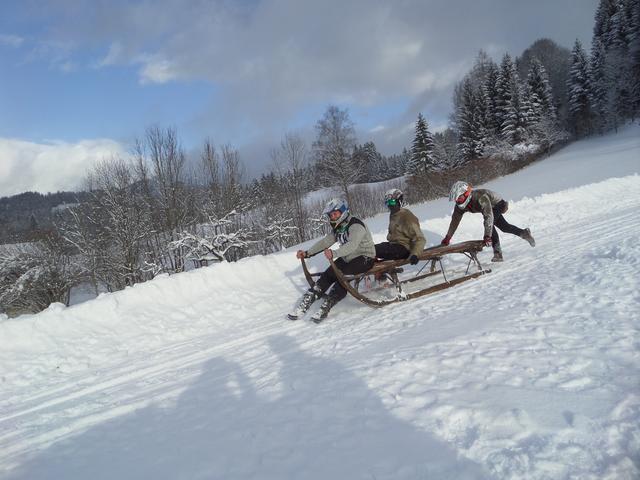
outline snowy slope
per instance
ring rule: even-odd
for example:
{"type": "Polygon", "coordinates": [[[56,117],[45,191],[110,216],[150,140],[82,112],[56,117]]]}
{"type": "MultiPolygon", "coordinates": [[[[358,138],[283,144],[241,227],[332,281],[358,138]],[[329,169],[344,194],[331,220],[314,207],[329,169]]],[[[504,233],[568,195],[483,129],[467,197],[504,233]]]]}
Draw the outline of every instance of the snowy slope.
{"type": "MultiPolygon", "coordinates": [[[[502,234],[506,263],[495,266],[491,274],[428,297],[375,310],[348,298],[336,307],[326,323],[290,322],[283,318],[306,287],[300,268],[291,252],[243,260],[158,279],[66,309],[56,304],[41,314],[0,321],[0,479],[160,478],[253,479],[413,479],[424,478],[631,479],[640,477],[640,356],[639,352],[640,182],[640,128],[634,125],[615,135],[579,142],[522,171],[489,184],[512,202],[506,219],[520,226],[530,226],[539,245],[534,249],[518,238],[502,234]]],[[[440,200],[412,207],[431,243],[437,243],[447,228],[451,204],[440,200]]],[[[466,215],[454,240],[476,239],[481,233],[481,216],[466,215]]],[[[368,222],[378,240],[384,239],[387,218],[384,214],[368,222]]],[[[321,258],[313,257],[315,267],[325,267],[321,258]]]]}

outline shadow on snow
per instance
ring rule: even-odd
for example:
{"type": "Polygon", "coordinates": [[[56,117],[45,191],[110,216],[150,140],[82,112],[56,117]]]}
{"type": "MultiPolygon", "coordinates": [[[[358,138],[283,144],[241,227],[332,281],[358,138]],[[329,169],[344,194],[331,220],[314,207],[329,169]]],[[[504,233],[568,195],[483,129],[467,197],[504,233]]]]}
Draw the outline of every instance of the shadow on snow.
{"type": "Polygon", "coordinates": [[[7,476],[12,479],[225,479],[350,479],[470,479],[488,478],[489,474],[476,464],[458,457],[450,446],[390,414],[379,399],[361,379],[335,361],[310,355],[300,349],[291,336],[277,335],[269,339],[270,347],[280,365],[278,394],[260,394],[240,366],[220,358],[212,358],[204,364],[201,375],[180,397],[173,408],[150,406],[104,422],[78,435],[60,440],[23,463],[7,476]]]}

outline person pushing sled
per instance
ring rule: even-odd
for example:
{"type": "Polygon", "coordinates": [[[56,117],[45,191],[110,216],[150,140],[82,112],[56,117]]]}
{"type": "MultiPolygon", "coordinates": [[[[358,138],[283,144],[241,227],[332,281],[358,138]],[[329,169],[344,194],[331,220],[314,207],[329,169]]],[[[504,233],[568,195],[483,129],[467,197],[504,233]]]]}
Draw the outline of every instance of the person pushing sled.
{"type": "Polygon", "coordinates": [[[468,212],[475,213],[482,213],[484,221],[484,234],[483,241],[486,246],[492,246],[494,255],[491,262],[503,262],[503,256],[498,233],[496,227],[504,232],[516,235],[525,240],[534,248],[535,242],[529,228],[522,229],[507,222],[503,215],[508,211],[508,203],[495,192],[487,189],[481,189],[473,190],[470,184],[463,181],[457,181],[450,189],[449,201],[455,201],[455,206],[447,233],[440,245],[448,245],[460,222],[464,213],[468,212]]]}

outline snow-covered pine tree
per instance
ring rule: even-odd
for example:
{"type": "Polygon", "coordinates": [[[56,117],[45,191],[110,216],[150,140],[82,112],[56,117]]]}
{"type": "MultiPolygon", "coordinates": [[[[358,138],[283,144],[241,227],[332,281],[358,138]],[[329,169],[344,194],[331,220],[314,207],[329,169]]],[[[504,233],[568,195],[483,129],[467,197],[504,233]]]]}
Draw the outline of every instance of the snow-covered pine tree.
{"type": "Polygon", "coordinates": [[[631,7],[632,1],[617,0],[614,5],[615,11],[610,19],[609,29],[606,35],[605,81],[608,93],[607,110],[607,127],[615,129],[626,119],[633,117],[634,103],[632,92],[638,88],[632,84],[632,73],[633,69],[630,59],[630,51],[631,35],[633,17],[631,7]]]}
{"type": "Polygon", "coordinates": [[[594,128],[601,133],[603,132],[607,123],[608,98],[606,68],[606,54],[604,44],[599,37],[594,37],[592,45],[589,69],[590,79],[589,83],[590,87],[589,92],[589,97],[593,116],[594,128]]]}
{"type": "Polygon", "coordinates": [[[627,119],[636,117],[640,109],[640,0],[601,0],[596,13],[590,67],[590,87],[594,120],[599,130],[614,129],[627,119]]]}
{"type": "Polygon", "coordinates": [[[458,161],[456,136],[455,132],[450,127],[441,132],[434,133],[434,154],[442,170],[448,170],[458,166],[458,161]]]}
{"type": "Polygon", "coordinates": [[[573,134],[579,137],[592,133],[592,116],[590,98],[589,72],[588,57],[580,42],[577,38],[572,51],[570,69],[567,81],[569,116],[568,121],[568,125],[573,134]]]}
{"type": "Polygon", "coordinates": [[[556,116],[552,92],[548,77],[545,69],[541,62],[534,58],[531,62],[527,80],[529,99],[531,114],[530,122],[538,122],[543,118],[547,118],[551,120],[555,120],[556,116]]]}
{"type": "Polygon", "coordinates": [[[360,164],[363,174],[362,180],[366,182],[373,182],[383,180],[389,177],[389,172],[385,172],[381,154],[378,152],[374,142],[370,141],[362,145],[357,145],[354,149],[353,157],[356,162],[360,164]]]}
{"type": "Polygon", "coordinates": [[[487,68],[485,81],[482,89],[485,99],[486,107],[485,126],[488,136],[496,138],[500,137],[501,127],[501,122],[499,114],[498,101],[498,94],[497,85],[499,73],[498,67],[495,63],[491,63],[487,68]]]}
{"type": "Polygon", "coordinates": [[[487,111],[484,94],[480,91],[475,91],[471,77],[466,77],[463,81],[460,90],[460,98],[456,115],[458,131],[458,150],[461,158],[465,161],[482,156],[486,142],[487,133],[485,127],[485,120],[484,116],[487,111]]]}
{"type": "Polygon", "coordinates": [[[629,28],[628,33],[629,45],[628,60],[630,63],[630,82],[632,87],[630,93],[632,106],[632,119],[634,120],[640,116],[640,0],[627,0],[631,12],[629,22],[629,28]]]}
{"type": "Polygon", "coordinates": [[[617,9],[616,4],[619,0],[600,0],[594,18],[593,40],[599,39],[602,43],[606,50],[609,46],[609,33],[611,29],[611,19],[617,9]]]}
{"type": "Polygon", "coordinates": [[[509,54],[505,54],[501,63],[499,76],[497,82],[498,99],[497,103],[498,107],[498,118],[501,122],[501,135],[502,139],[514,145],[523,140],[525,136],[527,127],[525,105],[523,105],[522,91],[516,67],[509,54]]]}
{"type": "Polygon", "coordinates": [[[433,153],[434,146],[433,137],[428,128],[428,124],[423,115],[419,112],[415,128],[415,136],[412,144],[410,166],[410,173],[416,175],[426,175],[436,169],[436,162],[433,153]]]}
{"type": "Polygon", "coordinates": [[[532,60],[535,58],[544,66],[548,76],[559,126],[566,126],[568,108],[567,105],[567,89],[566,84],[568,76],[569,66],[571,53],[570,50],[560,46],[553,41],[547,38],[542,38],[534,42],[531,46],[527,48],[517,60],[517,65],[518,73],[521,79],[527,78],[532,60]]]}

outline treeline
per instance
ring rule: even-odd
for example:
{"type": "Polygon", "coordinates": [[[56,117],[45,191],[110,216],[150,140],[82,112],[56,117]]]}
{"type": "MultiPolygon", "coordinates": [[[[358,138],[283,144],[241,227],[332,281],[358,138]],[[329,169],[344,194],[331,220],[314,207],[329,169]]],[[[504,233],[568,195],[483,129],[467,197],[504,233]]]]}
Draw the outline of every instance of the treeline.
{"type": "Polygon", "coordinates": [[[0,244],[25,242],[32,241],[41,236],[42,232],[53,229],[52,217],[53,212],[84,200],[84,192],[60,192],[43,194],[36,192],[25,192],[9,197],[0,197],[0,244]]]}
{"type": "Polygon", "coordinates": [[[516,170],[569,140],[614,129],[637,116],[640,106],[639,0],[602,0],[596,14],[591,56],[586,53],[577,40],[572,52],[547,39],[538,40],[515,60],[504,54],[499,64],[481,51],[474,65],[455,88],[450,126],[442,132],[431,133],[425,116],[418,114],[412,145],[398,155],[382,156],[372,141],[359,144],[348,110],[330,105],[316,125],[316,139],[310,146],[297,134],[289,132],[271,152],[272,170],[247,183],[238,150],[204,140],[196,162],[188,162],[175,129],[152,127],[136,143],[132,159],[113,158],[104,161],[87,173],[85,192],[51,214],[51,228],[28,230],[40,232],[37,242],[0,248],[0,310],[10,314],[40,311],[54,301],[68,303],[71,288],[89,283],[95,291],[114,291],[152,278],[161,273],[173,273],[215,262],[234,261],[249,255],[267,254],[324,234],[327,222],[319,215],[329,195],[322,187],[336,188],[360,217],[367,217],[383,211],[382,193],[390,187],[402,187],[411,203],[443,196],[455,180],[464,179],[475,185],[516,170]]]}

